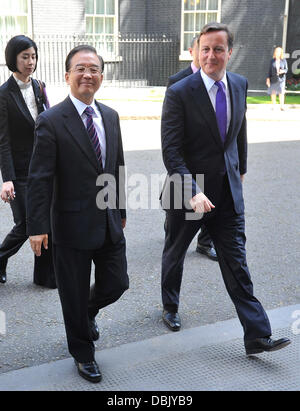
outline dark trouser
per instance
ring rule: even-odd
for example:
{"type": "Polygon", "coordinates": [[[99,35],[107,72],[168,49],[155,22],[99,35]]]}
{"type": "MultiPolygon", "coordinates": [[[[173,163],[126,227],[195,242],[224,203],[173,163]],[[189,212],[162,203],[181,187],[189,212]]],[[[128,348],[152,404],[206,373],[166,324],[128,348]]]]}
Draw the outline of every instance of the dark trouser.
{"type": "MultiPolygon", "coordinates": [[[[245,244],[246,240],[245,233],[244,214],[237,215],[234,210],[232,198],[227,178],[220,203],[220,208],[212,218],[206,218],[205,223],[214,243],[225,286],[235,306],[239,318],[244,330],[244,338],[248,340],[271,335],[271,330],[268,318],[261,304],[253,295],[253,286],[247,266],[245,244]]],[[[183,271],[183,265],[187,249],[202,224],[201,220],[185,221],[185,212],[175,211],[167,211],[167,229],[162,261],[162,299],[164,308],[170,311],[177,312],[179,304],[179,297],[183,271]]]]}
{"type": "Polygon", "coordinates": [[[205,225],[204,224],[201,226],[201,230],[198,236],[197,241],[197,245],[207,247],[214,247],[214,245],[209,232],[205,225]]]}
{"type": "Polygon", "coordinates": [[[54,244],[53,249],[54,261],[58,287],[64,318],[69,351],[76,360],[82,363],[94,361],[94,345],[90,335],[89,320],[95,317],[100,309],[118,300],[120,297],[129,286],[125,248],[125,237],[118,244],[113,244],[109,236],[101,249],[95,250],[81,250],[69,248],[54,244]],[[95,282],[90,290],[90,281],[92,260],[95,265],[95,282]]]}
{"type": "MultiPolygon", "coordinates": [[[[9,258],[18,252],[18,251],[29,237],[26,233],[26,192],[27,180],[25,178],[14,181],[14,186],[16,194],[16,198],[9,203],[12,210],[14,222],[15,224],[12,230],[7,234],[0,247],[0,267],[5,269],[9,258]]],[[[46,251],[42,246],[42,253],[40,257],[34,257],[34,267],[33,282],[38,285],[44,286],[50,288],[56,288],[56,284],[54,270],[52,255],[52,244],[51,235],[49,235],[49,247],[46,251]]]]}

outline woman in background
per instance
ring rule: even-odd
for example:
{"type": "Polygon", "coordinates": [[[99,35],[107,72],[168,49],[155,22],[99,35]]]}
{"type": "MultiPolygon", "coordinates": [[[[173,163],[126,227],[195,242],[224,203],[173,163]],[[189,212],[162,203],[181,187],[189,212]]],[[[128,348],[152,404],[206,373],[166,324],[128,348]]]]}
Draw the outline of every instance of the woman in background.
{"type": "MultiPolygon", "coordinates": [[[[5,57],[7,66],[13,73],[9,79],[0,87],[0,165],[3,183],[0,193],[1,198],[5,203],[9,203],[11,208],[15,225],[5,238],[0,246],[0,283],[6,283],[6,269],[9,258],[19,250],[28,237],[26,233],[26,191],[28,171],[34,143],[34,129],[37,116],[49,106],[45,91],[45,85],[30,77],[36,69],[38,57],[38,51],[35,42],[23,35],[18,35],[8,41],[5,51],[5,57]]],[[[56,288],[52,257],[52,250],[51,241],[49,241],[48,251],[44,249],[41,257],[35,257],[33,283],[50,288],[56,288]]]]}
{"type": "Polygon", "coordinates": [[[283,55],[283,49],[280,47],[276,47],[273,54],[273,57],[270,62],[268,78],[266,79],[266,83],[268,88],[268,92],[271,96],[271,100],[273,104],[273,109],[276,104],[276,96],[279,95],[280,108],[283,112],[284,108],[285,89],[286,81],[286,74],[288,70],[287,62],[283,55]]]}

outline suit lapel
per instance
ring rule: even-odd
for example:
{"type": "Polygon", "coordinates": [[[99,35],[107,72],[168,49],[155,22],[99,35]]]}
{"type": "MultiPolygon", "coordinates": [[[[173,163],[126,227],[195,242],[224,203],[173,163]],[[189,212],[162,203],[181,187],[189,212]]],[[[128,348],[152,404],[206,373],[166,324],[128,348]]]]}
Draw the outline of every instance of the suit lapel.
{"type": "Polygon", "coordinates": [[[26,104],[22,94],[19,87],[16,82],[12,75],[9,80],[9,92],[12,98],[15,102],[18,108],[22,114],[30,124],[33,128],[35,124],[35,123],[26,104]]]}
{"type": "Polygon", "coordinates": [[[201,76],[199,72],[196,72],[191,78],[191,89],[197,106],[201,112],[208,125],[211,130],[214,140],[221,150],[224,150],[223,144],[221,138],[218,127],[215,112],[210,100],[209,96],[201,76]]]}
{"type": "Polygon", "coordinates": [[[71,100],[68,96],[64,101],[63,112],[63,116],[65,119],[65,126],[78,146],[90,162],[96,169],[99,175],[101,172],[101,168],[97,158],[96,154],[86,130],[83,122],[71,100]]]}

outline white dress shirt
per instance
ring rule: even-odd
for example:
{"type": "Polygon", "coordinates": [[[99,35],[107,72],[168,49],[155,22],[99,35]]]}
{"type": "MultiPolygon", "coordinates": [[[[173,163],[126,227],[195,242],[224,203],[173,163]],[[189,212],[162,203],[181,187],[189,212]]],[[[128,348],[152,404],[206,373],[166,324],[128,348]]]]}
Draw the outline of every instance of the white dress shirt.
{"type": "Polygon", "coordinates": [[[38,111],[35,97],[32,84],[32,79],[27,83],[24,82],[20,80],[13,74],[15,80],[20,89],[26,104],[33,119],[35,122],[38,115],[38,111]]]}
{"type": "MultiPolygon", "coordinates": [[[[101,151],[102,161],[103,171],[105,167],[106,153],[106,139],[104,126],[102,117],[100,112],[94,100],[93,99],[93,103],[88,105],[94,109],[93,119],[95,127],[99,140],[101,151]]],[[[89,106],[84,103],[76,98],[70,93],[70,98],[78,112],[86,128],[87,120],[87,115],[83,111],[89,106]]]]}
{"type": "MultiPolygon", "coordinates": [[[[216,95],[218,90],[218,86],[216,84],[215,86],[215,81],[204,73],[203,70],[200,70],[200,75],[201,75],[209,96],[213,107],[216,112],[216,95]]],[[[231,119],[231,107],[230,96],[227,79],[226,74],[226,70],[225,73],[222,79],[221,80],[223,83],[225,87],[226,91],[227,113],[227,133],[228,131],[231,119]]]]}

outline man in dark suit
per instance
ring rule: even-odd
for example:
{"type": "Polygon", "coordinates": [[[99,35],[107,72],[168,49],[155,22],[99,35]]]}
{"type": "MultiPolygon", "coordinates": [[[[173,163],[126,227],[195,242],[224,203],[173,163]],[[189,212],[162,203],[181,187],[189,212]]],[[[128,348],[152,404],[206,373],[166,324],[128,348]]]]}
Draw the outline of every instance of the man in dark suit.
{"type": "Polygon", "coordinates": [[[66,80],[70,87],[70,95],[62,102],[41,115],[38,119],[36,130],[36,143],[31,161],[28,184],[28,229],[32,249],[36,255],[40,255],[42,245],[47,246],[47,234],[50,230],[49,211],[51,205],[51,221],[53,236],[53,249],[55,269],[66,329],[69,350],[74,359],[80,375],[91,382],[101,381],[101,373],[94,357],[94,341],[99,338],[99,331],[95,320],[98,310],[117,300],[128,287],[127,265],[125,251],[125,240],[123,231],[127,219],[124,205],[125,189],[123,152],[118,114],[110,108],[95,101],[94,96],[101,85],[103,78],[103,65],[94,48],[84,45],[77,47],[70,52],[66,60],[66,80]],[[90,291],[90,278],[92,261],[95,265],[95,283],[90,291]],[[111,178],[99,181],[104,174],[111,178]],[[105,189],[106,193],[101,202],[101,194],[105,189]],[[111,183],[113,177],[115,184],[111,183]]]}
{"type": "Polygon", "coordinates": [[[162,262],[162,280],[163,320],[171,330],[176,331],[180,329],[181,324],[178,312],[179,297],[185,254],[190,243],[202,224],[205,223],[215,245],[222,274],[227,290],[234,304],[244,330],[244,342],[247,355],[277,350],[291,343],[287,338],[276,340],[270,338],[272,332],[268,318],[260,302],[255,298],[246,259],[245,243],[244,204],[242,189],[242,182],[247,166],[246,105],[247,80],[243,77],[225,70],[232,53],[233,38],[227,26],[219,23],[210,23],[201,30],[198,42],[199,50],[200,71],[178,82],[167,90],[163,108],[162,121],[162,143],[163,159],[169,175],[175,181],[174,188],[163,192],[163,205],[168,202],[164,198],[166,191],[171,191],[170,206],[167,210],[167,230],[162,262]],[[180,182],[179,191],[183,191],[185,208],[175,206],[178,181],[180,182]],[[201,179],[201,174],[204,179],[204,185],[201,179]]]}
{"type": "MultiPolygon", "coordinates": [[[[191,44],[189,48],[189,52],[192,57],[192,62],[188,67],[169,77],[168,81],[167,88],[186,77],[192,74],[197,72],[200,68],[199,58],[198,41],[198,36],[194,36],[192,40],[191,44]]],[[[214,261],[218,260],[216,252],[214,247],[213,242],[207,229],[205,225],[202,225],[200,232],[197,239],[197,245],[196,250],[198,253],[206,255],[209,258],[214,261]]],[[[166,222],[165,225],[166,228],[166,222]]]]}

